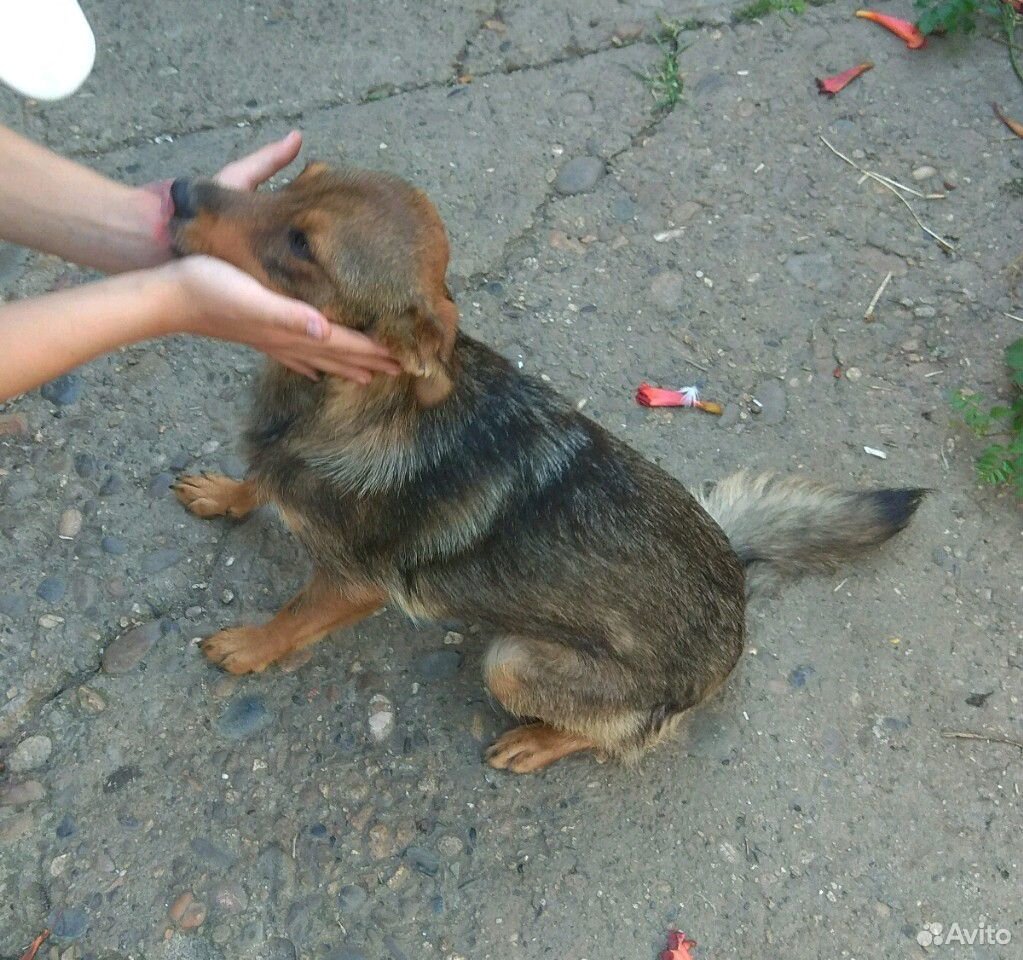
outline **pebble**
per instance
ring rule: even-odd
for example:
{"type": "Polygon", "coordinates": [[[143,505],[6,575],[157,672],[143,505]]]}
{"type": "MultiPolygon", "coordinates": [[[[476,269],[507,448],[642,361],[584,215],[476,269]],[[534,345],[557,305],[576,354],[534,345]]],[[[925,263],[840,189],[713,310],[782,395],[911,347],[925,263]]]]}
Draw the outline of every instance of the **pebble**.
{"type": "Polygon", "coordinates": [[[120,556],[126,553],[127,549],[127,545],[124,540],[114,536],[108,535],[101,538],[101,548],[105,553],[116,556],[120,556]]]}
{"type": "Polygon", "coordinates": [[[255,734],[269,725],[273,718],[263,699],[257,695],[242,695],[231,701],[216,722],[216,728],[220,734],[228,739],[239,740],[255,734]]]}
{"type": "Polygon", "coordinates": [[[419,673],[423,678],[432,680],[439,679],[448,679],[455,676],[460,668],[462,661],[462,655],[458,650],[443,649],[427,653],[418,658],[417,664],[419,673]]]}
{"type": "Polygon", "coordinates": [[[442,855],[450,859],[458,856],[462,851],[464,846],[462,840],[454,836],[448,835],[441,838],[438,842],[438,848],[442,855]]]}
{"type": "Polygon", "coordinates": [[[408,848],[405,855],[414,868],[424,875],[432,877],[436,876],[440,868],[440,859],[437,854],[423,847],[414,846],[408,848]]]}
{"type": "Polygon", "coordinates": [[[611,206],[611,213],[614,218],[620,222],[626,222],[630,221],[635,217],[637,209],[636,203],[629,197],[625,195],[619,195],[613,202],[611,206]]]}
{"type": "Polygon", "coordinates": [[[77,827],[74,821],[69,815],[65,814],[55,829],[55,834],[58,839],[69,839],[73,837],[77,834],[77,827]]]}
{"type": "Polygon", "coordinates": [[[372,697],[369,704],[369,714],[368,725],[371,736],[378,743],[386,740],[392,732],[395,724],[395,718],[391,701],[380,693],[372,697]]]}
{"type": "Polygon", "coordinates": [[[57,406],[68,406],[74,404],[79,398],[83,390],[83,386],[80,376],[72,373],[60,377],[40,387],[40,394],[46,399],[57,406]]]}
{"type": "Polygon", "coordinates": [[[778,424],[784,419],[787,405],[786,396],[781,384],[776,379],[762,382],[756,386],[753,395],[761,403],[760,416],[763,421],[768,424],[778,424]]]}
{"type": "Polygon", "coordinates": [[[649,291],[650,297],[654,304],[667,310],[674,310],[682,303],[684,284],[684,278],[680,273],[672,272],[663,272],[656,276],[651,283],[649,291]]]}
{"type": "Polygon", "coordinates": [[[40,782],[33,780],[21,781],[23,782],[8,783],[0,785],[0,806],[18,806],[34,802],[44,798],[46,794],[45,788],[40,782]]]}
{"type": "Polygon", "coordinates": [[[27,609],[27,600],[22,596],[18,594],[5,594],[0,596],[0,614],[12,617],[18,617],[24,614],[27,609]]]}
{"type": "Polygon", "coordinates": [[[70,540],[75,538],[81,530],[83,521],[82,513],[74,508],[68,508],[62,514],[59,521],[58,530],[58,536],[62,539],[70,540]]]}
{"type": "Polygon", "coordinates": [[[53,614],[44,614],[38,620],[39,626],[45,629],[52,629],[64,623],[64,618],[53,614]]]}
{"type": "Polygon", "coordinates": [[[101,665],[104,672],[113,675],[120,675],[128,672],[138,665],[161,635],[160,621],[151,621],[128,630],[109,644],[103,654],[101,665]]]}
{"type": "Polygon", "coordinates": [[[15,773],[28,772],[44,765],[49,758],[52,751],[52,742],[49,737],[42,735],[38,735],[25,738],[11,753],[7,762],[8,768],[15,773]]]}
{"type": "Polygon", "coordinates": [[[358,885],[350,884],[342,887],[338,895],[339,906],[344,911],[348,913],[354,913],[363,907],[368,902],[368,895],[364,888],[358,885]]]}
{"type": "Polygon", "coordinates": [[[566,195],[573,195],[583,193],[592,189],[605,174],[605,163],[601,158],[593,156],[583,156],[574,158],[561,167],[554,181],[554,187],[557,192],[566,195]]]}
{"type": "Polygon", "coordinates": [[[148,554],[142,558],[140,566],[143,573],[151,575],[161,572],[172,567],[181,561],[183,557],[182,552],[175,548],[164,548],[148,554]]]}
{"type": "Polygon", "coordinates": [[[937,309],[931,306],[924,305],[914,308],[913,312],[915,317],[924,319],[933,318],[937,315],[937,309]]]}
{"type": "Polygon", "coordinates": [[[849,367],[845,372],[845,378],[852,382],[858,382],[862,377],[862,371],[856,367],[849,367]]]}
{"type": "Polygon", "coordinates": [[[29,430],[27,419],[19,414],[7,414],[5,415],[0,415],[0,437],[9,436],[24,436],[28,434],[29,430]]]}
{"type": "Polygon", "coordinates": [[[95,475],[98,470],[98,464],[95,457],[88,453],[81,453],[74,456],[74,466],[77,473],[81,478],[89,478],[95,475]]]}
{"type": "Polygon", "coordinates": [[[88,928],[88,918],[83,909],[72,907],[58,910],[51,914],[47,922],[51,936],[57,939],[70,940],[77,940],[85,934],[88,928]]]}
{"type": "Polygon", "coordinates": [[[637,21],[632,21],[619,24],[615,28],[612,35],[612,40],[620,43],[637,40],[643,35],[645,28],[644,23],[637,21]]]}
{"type": "Polygon", "coordinates": [[[46,577],[39,585],[36,591],[36,595],[41,599],[50,603],[58,603],[64,597],[67,585],[65,580],[60,577],[46,577]]]}
{"type": "Polygon", "coordinates": [[[89,713],[96,714],[103,712],[107,706],[105,698],[96,691],[84,685],[79,687],[77,691],[78,701],[83,710],[89,713]]]}
{"type": "Polygon", "coordinates": [[[205,904],[195,899],[194,894],[190,891],[186,891],[178,896],[171,905],[168,911],[168,917],[183,930],[197,929],[206,919],[207,909],[205,904]]]}
{"type": "Polygon", "coordinates": [[[808,679],[815,673],[815,669],[809,665],[799,665],[789,673],[788,678],[790,685],[798,689],[804,687],[808,679]]]}
{"type": "Polygon", "coordinates": [[[234,882],[221,883],[213,889],[212,894],[213,903],[218,909],[230,914],[239,914],[244,912],[248,905],[248,897],[241,884],[234,882]]]}
{"type": "Polygon", "coordinates": [[[933,166],[926,165],[922,165],[913,170],[911,175],[914,180],[921,181],[936,176],[938,172],[933,166]]]}
{"type": "Polygon", "coordinates": [[[73,601],[80,612],[87,612],[96,606],[99,599],[99,587],[94,577],[84,573],[78,573],[73,579],[71,585],[71,593],[73,601]]]}
{"type": "Polygon", "coordinates": [[[394,842],[392,832],[386,824],[376,824],[369,830],[368,847],[371,857],[376,860],[386,859],[394,852],[394,842]]]}
{"type": "Polygon", "coordinates": [[[825,253],[816,254],[795,254],[788,256],[785,262],[785,268],[789,275],[798,282],[808,287],[825,290],[834,285],[836,278],[832,255],[825,253]]]}
{"type": "Polygon", "coordinates": [[[211,866],[225,871],[230,869],[237,862],[238,856],[230,851],[218,846],[206,838],[197,838],[192,840],[191,845],[192,852],[207,866],[211,866]]]}

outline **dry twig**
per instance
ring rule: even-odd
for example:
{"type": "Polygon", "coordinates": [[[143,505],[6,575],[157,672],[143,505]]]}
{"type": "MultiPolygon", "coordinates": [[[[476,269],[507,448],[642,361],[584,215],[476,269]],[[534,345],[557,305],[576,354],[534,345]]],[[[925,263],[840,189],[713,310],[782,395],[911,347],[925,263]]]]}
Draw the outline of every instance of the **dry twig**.
{"type": "Polygon", "coordinates": [[[1009,737],[998,735],[991,735],[978,733],[967,731],[958,731],[945,729],[941,731],[941,737],[948,739],[961,739],[974,740],[1011,745],[1023,750],[1023,740],[1016,739],[1009,737]]]}

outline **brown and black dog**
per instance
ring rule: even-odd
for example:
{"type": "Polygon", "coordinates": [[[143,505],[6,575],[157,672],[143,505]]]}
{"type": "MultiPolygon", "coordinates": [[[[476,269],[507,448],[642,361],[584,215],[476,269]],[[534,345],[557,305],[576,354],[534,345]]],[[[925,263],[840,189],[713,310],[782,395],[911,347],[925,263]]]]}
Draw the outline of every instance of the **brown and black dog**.
{"type": "Polygon", "coordinates": [[[525,723],[500,737],[486,755],[492,766],[530,773],[576,750],[630,760],[667,734],[681,715],[723,684],[744,648],[746,591],[773,574],[813,572],[884,541],[907,524],[923,493],[918,490],[840,491],[800,479],[733,475],[697,501],[680,483],[579,413],[543,384],[520,374],[495,352],[457,331],[458,312],[445,282],[449,245],[441,219],[424,194],[393,176],[312,165],[290,185],[272,194],[239,193],[205,182],[176,181],[172,230],[179,253],[209,253],[233,263],[276,290],[315,305],[333,322],[367,332],[389,347],[406,372],[362,387],[334,377],[314,383],[271,362],[257,388],[249,430],[250,472],[243,482],[217,476],[181,477],[177,497],[197,516],[243,516],[259,504],[274,504],[310,554],[317,570],[310,584],[267,624],[226,629],[203,643],[206,656],[232,673],[257,671],[392,602],[413,618],[485,623],[494,636],[485,659],[485,681],[493,696],[525,723]]]}

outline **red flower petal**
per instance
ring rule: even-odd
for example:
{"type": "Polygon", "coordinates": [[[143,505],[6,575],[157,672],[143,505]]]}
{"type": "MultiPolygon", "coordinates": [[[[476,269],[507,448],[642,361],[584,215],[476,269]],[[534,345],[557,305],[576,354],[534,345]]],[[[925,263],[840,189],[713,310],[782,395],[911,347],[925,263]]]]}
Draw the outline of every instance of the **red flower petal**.
{"type": "Polygon", "coordinates": [[[696,941],[687,938],[685,934],[678,931],[670,931],[668,941],[668,949],[661,953],[659,960],[694,960],[690,952],[690,948],[697,946],[696,941]]]}
{"type": "Polygon", "coordinates": [[[684,399],[679,391],[653,387],[644,381],[637,390],[636,399],[640,405],[648,407],[685,406],[684,399]]]}
{"type": "Polygon", "coordinates": [[[816,77],[816,83],[821,94],[833,97],[855,79],[873,68],[873,62],[864,62],[844,72],[822,79],[816,77]]]}
{"type": "Polygon", "coordinates": [[[859,10],[854,14],[858,17],[870,20],[879,24],[901,38],[910,49],[918,49],[924,47],[926,43],[926,38],[914,24],[900,18],[870,10],[859,10]]]}

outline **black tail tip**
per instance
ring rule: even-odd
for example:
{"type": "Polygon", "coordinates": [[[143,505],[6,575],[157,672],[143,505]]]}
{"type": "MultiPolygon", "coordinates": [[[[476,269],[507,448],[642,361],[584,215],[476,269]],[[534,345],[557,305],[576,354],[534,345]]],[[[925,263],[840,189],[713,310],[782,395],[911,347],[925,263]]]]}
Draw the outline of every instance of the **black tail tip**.
{"type": "Polygon", "coordinates": [[[908,488],[906,489],[883,489],[875,491],[870,495],[884,521],[890,527],[892,535],[906,527],[923,499],[930,491],[924,488],[908,488]]]}

